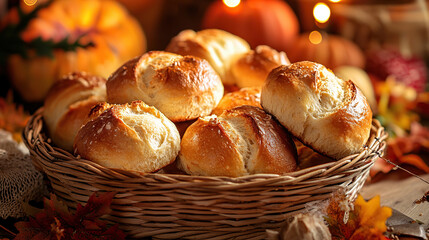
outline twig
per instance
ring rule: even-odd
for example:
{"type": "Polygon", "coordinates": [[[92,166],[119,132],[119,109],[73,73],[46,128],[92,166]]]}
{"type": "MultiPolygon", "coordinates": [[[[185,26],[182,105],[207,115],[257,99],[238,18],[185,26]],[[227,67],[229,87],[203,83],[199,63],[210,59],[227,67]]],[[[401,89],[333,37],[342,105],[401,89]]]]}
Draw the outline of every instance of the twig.
{"type": "Polygon", "coordinates": [[[403,168],[387,159],[383,157],[382,158],[379,154],[379,157],[390,164],[394,165],[395,167],[404,171],[419,179],[429,185],[429,181],[428,181],[424,179],[418,175],[404,168],[403,168]]]}
{"type": "Polygon", "coordinates": [[[0,228],[7,232],[8,233],[15,237],[17,234],[14,233],[1,225],[0,224],[0,228]]]}

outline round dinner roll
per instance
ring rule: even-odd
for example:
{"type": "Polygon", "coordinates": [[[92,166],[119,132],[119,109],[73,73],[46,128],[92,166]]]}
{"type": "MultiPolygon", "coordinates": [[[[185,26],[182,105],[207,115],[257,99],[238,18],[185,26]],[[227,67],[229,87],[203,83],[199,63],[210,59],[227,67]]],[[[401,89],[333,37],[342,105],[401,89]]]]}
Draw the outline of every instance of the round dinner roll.
{"type": "Polygon", "coordinates": [[[212,110],[216,107],[223,95],[224,91],[222,83],[219,77],[206,60],[191,56],[184,56],[162,51],[152,51],[133,59],[127,62],[113,73],[107,80],[107,96],[108,102],[118,104],[127,103],[137,100],[143,100],[146,104],[154,106],[173,122],[178,122],[190,120],[210,114],[212,110]]]}
{"type": "Polygon", "coordinates": [[[218,116],[226,110],[231,109],[232,109],[239,106],[248,105],[257,107],[262,108],[260,104],[260,95],[261,89],[256,87],[250,87],[248,88],[241,88],[240,90],[232,92],[225,94],[217,106],[213,111],[212,114],[214,114],[218,116]]]}
{"type": "Polygon", "coordinates": [[[207,29],[196,32],[189,29],[180,32],[177,36],[173,37],[166,48],[166,51],[184,55],[193,55],[207,60],[220,76],[224,84],[229,85],[233,85],[234,83],[233,79],[230,75],[230,66],[233,60],[240,55],[250,50],[249,44],[243,39],[226,31],[218,29],[207,29]]]}
{"type": "Polygon", "coordinates": [[[44,101],[44,106],[43,117],[49,134],[54,144],[61,148],[69,151],[73,151],[73,145],[74,139],[78,131],[87,120],[91,108],[98,103],[106,100],[106,80],[101,77],[88,74],[84,72],[74,72],[65,76],[53,85],[44,101]]]}
{"type": "Polygon", "coordinates": [[[352,81],[345,81],[337,77],[329,70],[321,64],[307,61],[293,63],[288,66],[281,66],[273,70],[269,75],[266,82],[261,91],[261,104],[264,109],[276,117],[279,122],[304,144],[322,154],[337,160],[360,151],[369,138],[372,119],[372,113],[365,97],[352,81]]]}
{"type": "Polygon", "coordinates": [[[271,116],[258,107],[250,106],[241,106],[225,112],[218,117],[214,115],[206,117],[200,118],[187,129],[182,139],[178,162],[179,167],[187,173],[192,175],[237,177],[245,175],[261,173],[285,174],[296,170],[297,166],[296,160],[297,156],[296,149],[291,138],[282,126],[275,121],[271,116]]]}
{"type": "Polygon", "coordinates": [[[284,52],[279,52],[272,48],[268,46],[264,45],[259,45],[253,50],[251,50],[241,55],[236,59],[232,63],[230,68],[231,74],[233,78],[236,85],[241,88],[246,87],[262,87],[267,77],[271,70],[281,65],[289,65],[290,61],[289,60],[284,52]]]}
{"type": "Polygon", "coordinates": [[[74,143],[75,154],[79,154],[82,158],[93,161],[105,167],[122,169],[147,173],[158,170],[174,161],[180,149],[180,137],[177,129],[173,123],[154,107],[149,106],[141,101],[136,101],[129,104],[114,105],[103,112],[102,114],[88,122],[79,130],[74,143]]]}

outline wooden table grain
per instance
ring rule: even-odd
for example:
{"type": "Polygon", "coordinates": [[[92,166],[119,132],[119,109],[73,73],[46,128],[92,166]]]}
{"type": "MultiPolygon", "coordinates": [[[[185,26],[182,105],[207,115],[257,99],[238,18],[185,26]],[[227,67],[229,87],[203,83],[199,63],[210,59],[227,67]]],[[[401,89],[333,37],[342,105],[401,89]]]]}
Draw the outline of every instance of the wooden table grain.
{"type": "MultiPolygon", "coordinates": [[[[397,210],[411,218],[422,222],[426,225],[426,229],[429,225],[429,202],[424,202],[419,204],[413,203],[418,199],[422,198],[425,193],[429,191],[429,185],[415,177],[410,176],[406,178],[390,178],[374,183],[369,184],[363,187],[361,194],[365,199],[369,199],[377,195],[380,195],[380,201],[382,206],[387,206],[397,210]]],[[[429,182],[429,174],[419,176],[429,182]]]]}

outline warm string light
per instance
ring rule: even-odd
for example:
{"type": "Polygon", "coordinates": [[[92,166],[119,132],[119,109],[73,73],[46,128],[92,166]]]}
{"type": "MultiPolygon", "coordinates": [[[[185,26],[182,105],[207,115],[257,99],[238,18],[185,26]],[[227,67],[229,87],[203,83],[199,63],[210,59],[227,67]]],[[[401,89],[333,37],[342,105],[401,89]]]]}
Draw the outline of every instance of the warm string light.
{"type": "Polygon", "coordinates": [[[232,8],[236,7],[240,4],[241,0],[223,0],[223,3],[228,7],[232,8]]]}
{"type": "Polygon", "coordinates": [[[324,3],[318,3],[314,6],[313,11],[313,15],[317,22],[322,23],[324,23],[328,21],[330,17],[331,13],[330,8],[324,3]]]}
{"type": "Polygon", "coordinates": [[[330,0],[330,2],[337,3],[341,1],[342,0],[330,0]]]}

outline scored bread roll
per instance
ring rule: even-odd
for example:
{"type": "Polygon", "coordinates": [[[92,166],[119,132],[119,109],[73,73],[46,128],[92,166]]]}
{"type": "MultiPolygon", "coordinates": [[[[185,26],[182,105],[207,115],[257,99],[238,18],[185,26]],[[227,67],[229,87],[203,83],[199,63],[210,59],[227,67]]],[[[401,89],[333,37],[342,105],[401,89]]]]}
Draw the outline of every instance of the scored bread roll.
{"type": "Polygon", "coordinates": [[[251,87],[247,88],[243,88],[237,91],[232,92],[225,94],[217,106],[212,112],[212,114],[214,114],[218,116],[223,112],[226,110],[235,108],[236,107],[244,105],[248,105],[257,107],[262,108],[260,104],[260,95],[261,89],[256,87],[251,87]]]}
{"type": "Polygon", "coordinates": [[[73,151],[73,141],[78,131],[87,120],[89,112],[94,105],[98,103],[106,100],[106,80],[101,77],[95,76],[82,72],[74,72],[65,76],[54,84],[45,98],[43,116],[49,134],[52,139],[53,143],[59,147],[69,151],[73,151]]]}
{"type": "Polygon", "coordinates": [[[154,106],[164,114],[168,118],[174,122],[178,122],[190,120],[210,114],[219,102],[223,95],[224,90],[220,78],[206,60],[191,56],[183,56],[167,52],[159,51],[152,51],[133,59],[127,62],[109,77],[107,83],[107,96],[108,102],[118,104],[131,102],[135,100],[143,100],[146,104],[154,106]]]}
{"type": "Polygon", "coordinates": [[[241,106],[225,112],[218,117],[214,115],[206,117],[200,118],[187,129],[182,139],[178,165],[183,170],[187,173],[193,175],[238,177],[239,176],[261,173],[286,174],[295,170],[297,166],[296,161],[297,155],[295,146],[291,138],[282,126],[275,121],[271,116],[259,108],[251,106],[241,106]]]}
{"type": "Polygon", "coordinates": [[[230,67],[231,74],[235,84],[240,88],[247,87],[262,87],[270,71],[276,67],[283,65],[289,65],[290,61],[289,60],[284,52],[279,52],[272,48],[264,45],[260,45],[253,50],[251,50],[241,55],[233,61],[230,67]]]}
{"type": "Polygon", "coordinates": [[[337,160],[360,151],[369,138],[372,118],[372,112],[364,96],[351,80],[345,81],[337,77],[329,70],[321,64],[307,61],[303,61],[286,66],[281,66],[273,70],[269,75],[266,82],[261,91],[261,104],[264,109],[276,117],[280,123],[302,142],[318,152],[337,160]]]}
{"type": "Polygon", "coordinates": [[[207,60],[220,76],[224,84],[229,85],[233,85],[234,83],[230,75],[230,66],[234,58],[250,50],[250,46],[244,39],[225,31],[217,29],[207,29],[196,32],[190,29],[181,31],[177,36],[172,38],[166,49],[166,51],[184,55],[193,55],[207,60]]]}
{"type": "Polygon", "coordinates": [[[159,111],[155,108],[147,105],[141,101],[136,101],[129,104],[114,105],[106,110],[97,117],[88,122],[79,130],[74,143],[75,154],[79,154],[82,158],[93,161],[105,167],[144,172],[153,172],[173,162],[178,154],[180,147],[180,136],[174,124],[159,111]]]}

